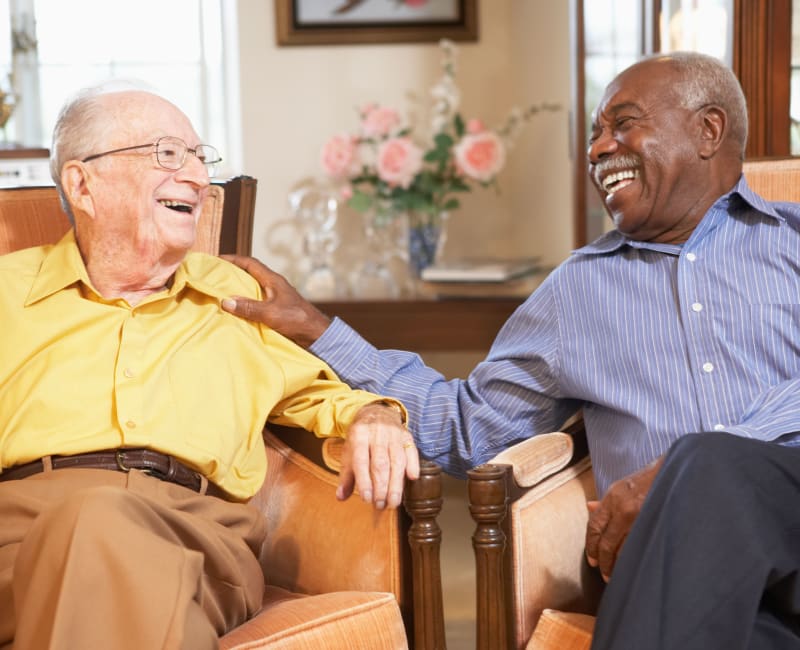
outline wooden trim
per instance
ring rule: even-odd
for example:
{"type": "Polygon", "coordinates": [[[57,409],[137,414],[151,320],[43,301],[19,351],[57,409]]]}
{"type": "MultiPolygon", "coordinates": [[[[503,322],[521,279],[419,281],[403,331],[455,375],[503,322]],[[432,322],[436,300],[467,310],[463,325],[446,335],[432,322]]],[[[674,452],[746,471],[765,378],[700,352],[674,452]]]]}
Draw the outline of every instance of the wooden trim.
{"type": "Polygon", "coordinates": [[[507,593],[510,582],[506,577],[506,557],[507,538],[502,525],[507,513],[507,484],[510,472],[510,465],[480,465],[468,472],[469,509],[476,526],[472,539],[475,556],[477,604],[477,650],[495,650],[507,648],[511,638],[510,627],[513,623],[507,593]]]}
{"type": "Polygon", "coordinates": [[[0,144],[0,160],[33,159],[49,158],[49,149],[45,148],[30,148],[11,143],[0,144]]]}
{"type": "Polygon", "coordinates": [[[320,302],[314,303],[322,312],[332,317],[338,316],[356,330],[368,341],[381,350],[386,348],[419,351],[485,351],[489,349],[500,329],[516,308],[524,301],[525,297],[511,298],[460,298],[436,300],[399,300],[320,302]]]}
{"type": "Polygon", "coordinates": [[[790,128],[789,113],[791,66],[791,0],[735,0],[733,22],[733,69],[739,79],[747,99],[749,118],[749,133],[746,157],[784,156],[790,153],[790,128]]]}
{"type": "Polygon", "coordinates": [[[585,38],[583,12],[583,0],[570,0],[570,23],[571,39],[574,45],[572,68],[573,72],[571,124],[573,160],[574,204],[573,229],[573,247],[578,248],[587,243],[587,182],[586,148],[587,137],[585,125],[585,72],[584,68],[585,52],[585,38]]]}
{"type": "Polygon", "coordinates": [[[249,176],[238,176],[226,181],[214,182],[224,187],[223,215],[219,250],[220,254],[230,254],[251,255],[257,180],[249,176]]]}
{"type": "Polygon", "coordinates": [[[460,17],[457,21],[423,22],[391,22],[364,24],[344,23],[315,26],[300,26],[295,19],[295,9],[294,0],[275,0],[275,18],[277,43],[282,46],[392,43],[405,42],[435,42],[443,38],[458,41],[478,41],[478,15],[477,0],[459,0],[460,17]]]}
{"type": "Polygon", "coordinates": [[[408,532],[413,590],[413,612],[406,612],[403,618],[413,626],[413,633],[409,630],[407,636],[414,641],[410,646],[417,650],[433,650],[446,648],[440,560],[442,532],[437,520],[443,504],[441,468],[434,463],[422,460],[420,467],[420,476],[416,481],[406,481],[404,507],[411,521],[408,532]]]}

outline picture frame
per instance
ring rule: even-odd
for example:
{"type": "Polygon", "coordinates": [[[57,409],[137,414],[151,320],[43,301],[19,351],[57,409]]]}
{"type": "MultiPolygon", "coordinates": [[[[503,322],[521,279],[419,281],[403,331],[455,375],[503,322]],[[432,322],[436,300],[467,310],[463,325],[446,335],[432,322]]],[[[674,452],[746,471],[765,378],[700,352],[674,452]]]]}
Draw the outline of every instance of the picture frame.
{"type": "Polygon", "coordinates": [[[432,0],[405,3],[401,0],[275,0],[276,35],[278,46],[366,44],[423,42],[436,42],[443,38],[458,41],[474,41],[478,39],[477,0],[432,0]]]}

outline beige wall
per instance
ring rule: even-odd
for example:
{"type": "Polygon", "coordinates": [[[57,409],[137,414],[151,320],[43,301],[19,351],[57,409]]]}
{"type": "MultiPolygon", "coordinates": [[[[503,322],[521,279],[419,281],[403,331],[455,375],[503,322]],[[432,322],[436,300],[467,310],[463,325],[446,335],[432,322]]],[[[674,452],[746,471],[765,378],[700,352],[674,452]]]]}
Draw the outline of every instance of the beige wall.
{"type": "MultiPolygon", "coordinates": [[[[500,178],[501,195],[483,189],[466,196],[458,213],[452,218],[447,255],[540,255],[551,264],[567,256],[572,242],[572,198],[568,137],[570,52],[567,3],[548,0],[479,0],[480,38],[477,43],[461,43],[458,78],[462,93],[462,112],[466,117],[479,116],[490,125],[501,123],[512,104],[521,106],[546,100],[563,104],[563,112],[541,114],[527,127],[500,178]]],[[[408,92],[426,93],[439,75],[439,47],[435,44],[278,47],[275,43],[274,4],[263,0],[239,0],[240,56],[244,171],[259,180],[253,254],[291,275],[296,259],[302,255],[294,225],[288,221],[286,194],[302,179],[319,175],[319,148],[330,135],[356,127],[355,107],[372,100],[406,110],[408,92]]]]}

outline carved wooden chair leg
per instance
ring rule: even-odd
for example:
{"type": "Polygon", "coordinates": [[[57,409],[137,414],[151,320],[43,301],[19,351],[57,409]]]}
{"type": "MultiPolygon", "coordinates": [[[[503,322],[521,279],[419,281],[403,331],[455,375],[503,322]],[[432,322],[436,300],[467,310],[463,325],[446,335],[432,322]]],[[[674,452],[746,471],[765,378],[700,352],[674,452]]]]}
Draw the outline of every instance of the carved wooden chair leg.
{"type": "Polygon", "coordinates": [[[443,504],[441,467],[428,461],[421,461],[420,475],[417,481],[407,481],[404,499],[404,506],[412,521],[408,535],[411,552],[414,590],[413,599],[414,613],[413,649],[418,650],[442,650],[446,649],[440,563],[441,530],[437,521],[443,504]]]}
{"type": "Polygon", "coordinates": [[[468,492],[470,512],[477,525],[473,537],[473,545],[476,561],[477,619],[477,650],[501,650],[508,647],[507,621],[507,605],[504,575],[504,554],[506,543],[506,536],[501,524],[506,514],[507,500],[506,468],[498,465],[482,465],[469,471],[468,492]]]}

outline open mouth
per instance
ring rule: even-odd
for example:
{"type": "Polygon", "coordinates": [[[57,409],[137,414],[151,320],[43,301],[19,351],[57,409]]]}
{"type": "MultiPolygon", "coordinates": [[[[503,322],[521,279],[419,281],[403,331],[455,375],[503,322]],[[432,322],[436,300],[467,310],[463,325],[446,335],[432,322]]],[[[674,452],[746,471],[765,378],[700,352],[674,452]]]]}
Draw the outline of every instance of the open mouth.
{"type": "Polygon", "coordinates": [[[159,203],[170,209],[178,212],[187,213],[192,213],[193,207],[191,204],[173,200],[159,200],[159,203]]]}
{"type": "Polygon", "coordinates": [[[639,171],[632,169],[626,169],[609,174],[602,179],[601,185],[603,189],[607,194],[612,195],[632,183],[639,175],[639,171]]]}

